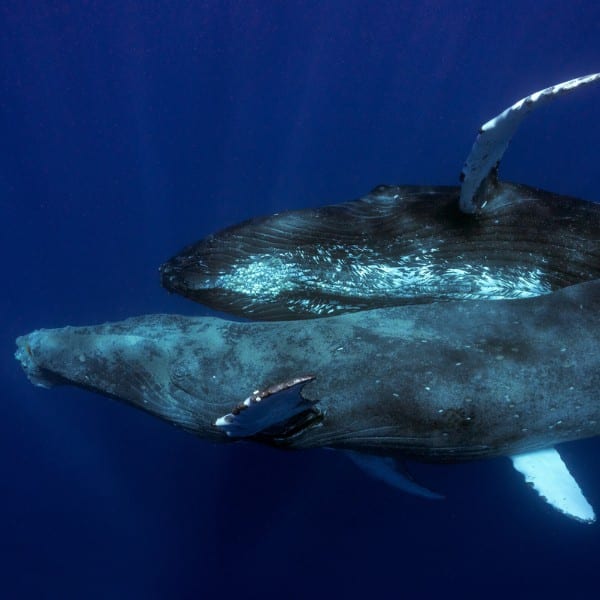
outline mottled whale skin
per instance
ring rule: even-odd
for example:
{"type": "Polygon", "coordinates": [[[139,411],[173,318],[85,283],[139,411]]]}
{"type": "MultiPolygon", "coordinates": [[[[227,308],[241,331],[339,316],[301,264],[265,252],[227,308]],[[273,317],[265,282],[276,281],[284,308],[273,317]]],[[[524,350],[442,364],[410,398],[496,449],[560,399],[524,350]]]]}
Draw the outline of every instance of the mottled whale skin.
{"type": "Polygon", "coordinates": [[[519,184],[493,181],[488,187],[484,206],[474,215],[459,210],[459,187],[380,186],[359,200],[320,208],[286,212],[256,219],[228,228],[184,249],[161,267],[161,284],[169,290],[216,309],[257,320],[305,319],[375,308],[439,301],[475,299],[495,300],[533,297],[600,277],[600,204],[554,194],[519,184]]]}
{"type": "MultiPolygon", "coordinates": [[[[316,320],[274,323],[242,323],[213,318],[190,318],[166,315],[144,316],[113,324],[36,331],[17,340],[17,356],[32,382],[44,386],[66,383],[122,400],[209,440],[232,440],[215,423],[254,391],[305,376],[312,379],[297,389],[307,407],[293,419],[249,438],[268,444],[293,448],[328,447],[446,462],[520,453],[600,434],[600,353],[600,282],[593,281],[531,299],[491,302],[473,300],[387,308],[316,320]]],[[[277,405],[279,393],[263,401],[277,405]]]]}

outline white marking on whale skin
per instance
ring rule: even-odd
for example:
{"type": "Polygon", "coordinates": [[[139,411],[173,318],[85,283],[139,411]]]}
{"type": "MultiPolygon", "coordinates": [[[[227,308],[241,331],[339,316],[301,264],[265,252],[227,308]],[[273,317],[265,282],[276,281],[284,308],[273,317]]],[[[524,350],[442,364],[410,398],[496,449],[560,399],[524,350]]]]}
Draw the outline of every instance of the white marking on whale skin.
{"type": "Polygon", "coordinates": [[[466,213],[475,213],[480,207],[475,199],[481,184],[498,165],[519,125],[527,115],[536,108],[546,104],[559,96],[569,93],[582,86],[600,81],[600,72],[577,78],[548,87],[523,98],[483,125],[475,142],[465,162],[462,172],[462,184],[460,198],[460,209],[466,213]]]}
{"type": "Polygon", "coordinates": [[[355,249],[343,259],[338,259],[334,270],[329,269],[331,258],[326,251],[311,257],[313,263],[321,264],[328,263],[321,272],[302,266],[303,254],[292,251],[273,256],[265,255],[253,255],[237,265],[229,272],[218,275],[208,286],[224,289],[252,299],[250,304],[274,302],[282,294],[300,291],[305,297],[287,301],[289,310],[322,315],[360,307],[327,300],[322,296],[350,297],[367,300],[381,296],[412,298],[431,295],[450,300],[485,299],[491,300],[529,298],[550,293],[552,289],[541,269],[518,266],[499,266],[493,269],[488,266],[465,264],[461,267],[451,267],[443,261],[436,260],[431,253],[406,255],[399,258],[396,263],[384,262],[373,254],[355,249]]]}

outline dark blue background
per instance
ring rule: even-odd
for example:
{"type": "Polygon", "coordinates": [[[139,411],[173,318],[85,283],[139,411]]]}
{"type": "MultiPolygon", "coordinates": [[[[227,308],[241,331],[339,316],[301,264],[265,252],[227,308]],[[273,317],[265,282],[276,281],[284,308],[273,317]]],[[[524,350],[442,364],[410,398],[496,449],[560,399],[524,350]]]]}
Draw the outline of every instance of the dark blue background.
{"type": "MultiPolygon", "coordinates": [[[[541,502],[504,460],[449,467],[415,466],[420,480],[447,495],[445,502],[429,502],[400,494],[362,475],[341,455],[325,451],[291,455],[248,445],[213,447],[130,408],[69,388],[45,391],[31,386],[12,357],[15,337],[34,328],[93,323],[150,312],[208,314],[206,310],[160,289],[157,266],[186,243],[252,215],[352,199],[380,183],[454,183],[480,124],[523,95],[550,84],[600,69],[600,10],[597,2],[362,2],[355,0],[332,2],[36,2],[5,0],[0,6],[0,210],[2,398],[0,405],[0,596],[8,598],[111,598],[286,597],[493,597],[537,591],[548,597],[580,597],[586,589],[597,590],[600,529],[568,521],[541,502]]],[[[514,141],[503,164],[502,177],[599,201],[600,88],[585,90],[533,115],[514,141]]],[[[562,452],[592,503],[600,510],[599,441],[566,444],[562,452]]]]}

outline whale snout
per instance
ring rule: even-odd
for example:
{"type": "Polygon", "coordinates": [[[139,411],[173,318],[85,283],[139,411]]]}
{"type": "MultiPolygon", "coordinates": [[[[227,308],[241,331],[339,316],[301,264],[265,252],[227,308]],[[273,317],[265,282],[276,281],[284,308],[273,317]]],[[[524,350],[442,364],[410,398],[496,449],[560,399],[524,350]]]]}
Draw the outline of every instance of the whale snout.
{"type": "Polygon", "coordinates": [[[179,293],[185,295],[197,290],[201,290],[205,288],[208,275],[206,267],[201,261],[195,260],[193,257],[183,254],[173,257],[161,265],[159,269],[161,286],[171,292],[179,293]]]}
{"type": "Polygon", "coordinates": [[[48,388],[53,386],[51,382],[37,363],[34,356],[31,343],[31,334],[18,337],[16,341],[17,347],[15,354],[15,358],[21,365],[27,376],[34,385],[48,388]]]}
{"type": "Polygon", "coordinates": [[[59,385],[69,383],[61,373],[53,368],[53,362],[44,360],[48,352],[60,360],[60,350],[56,345],[55,341],[52,336],[46,335],[53,330],[38,330],[29,334],[18,337],[16,341],[17,349],[14,356],[21,365],[30,381],[35,385],[46,388],[50,388],[59,385]]]}

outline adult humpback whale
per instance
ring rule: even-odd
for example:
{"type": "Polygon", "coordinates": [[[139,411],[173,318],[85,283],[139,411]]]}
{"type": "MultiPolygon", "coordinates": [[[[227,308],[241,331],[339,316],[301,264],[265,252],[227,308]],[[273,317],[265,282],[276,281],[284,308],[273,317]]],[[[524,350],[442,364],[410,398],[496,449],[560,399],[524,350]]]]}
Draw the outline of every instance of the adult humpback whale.
{"type": "Polygon", "coordinates": [[[465,164],[462,188],[402,188],[384,189],[356,203],[275,217],[233,228],[177,258],[162,269],[164,283],[220,308],[265,319],[309,317],[348,312],[328,319],[279,323],[234,323],[217,319],[155,315],[99,326],[37,331],[18,339],[16,355],[33,383],[44,386],[71,384],[131,403],[202,437],[221,441],[245,439],[292,448],[324,446],[348,451],[357,463],[396,487],[431,497],[435,494],[402,477],[394,460],[405,456],[423,460],[446,461],[510,455],[514,465],[550,504],[579,521],[594,522],[594,512],[553,446],[560,442],[600,435],[600,405],[597,399],[600,357],[597,351],[600,333],[599,214],[596,205],[497,181],[497,164],[516,126],[531,108],[572,89],[600,79],[600,73],[554,86],[525,98],[484,126],[465,164]],[[295,231],[301,253],[288,255],[291,245],[281,241],[295,231]],[[262,293],[275,291],[274,301],[263,302],[262,293]],[[214,271],[201,270],[214,259],[214,271]]]}
{"type": "Polygon", "coordinates": [[[393,485],[426,495],[432,494],[402,478],[390,460],[403,457],[442,462],[508,455],[544,497],[558,509],[582,521],[594,521],[593,511],[552,446],[557,443],[600,434],[600,353],[600,281],[592,281],[540,297],[513,301],[458,301],[377,309],[317,320],[268,323],[243,323],[208,317],[189,318],[169,315],[143,316],[112,324],[36,331],[18,339],[16,355],[32,382],[45,387],[68,384],[117,398],[160,417],[203,438],[218,441],[248,439],[286,448],[326,447],[354,451],[353,458],[393,485]]]}
{"type": "Polygon", "coordinates": [[[380,186],[360,200],[314,209],[287,212],[244,222],[185,248],[161,267],[161,282],[165,288],[217,309],[254,319],[269,320],[311,318],[373,308],[442,300],[523,298],[540,295],[600,276],[600,205],[498,180],[497,167],[512,135],[523,118],[533,109],[579,87],[600,80],[599,73],[553,86],[524,98],[484,125],[462,170],[462,187],[380,186]]]}

